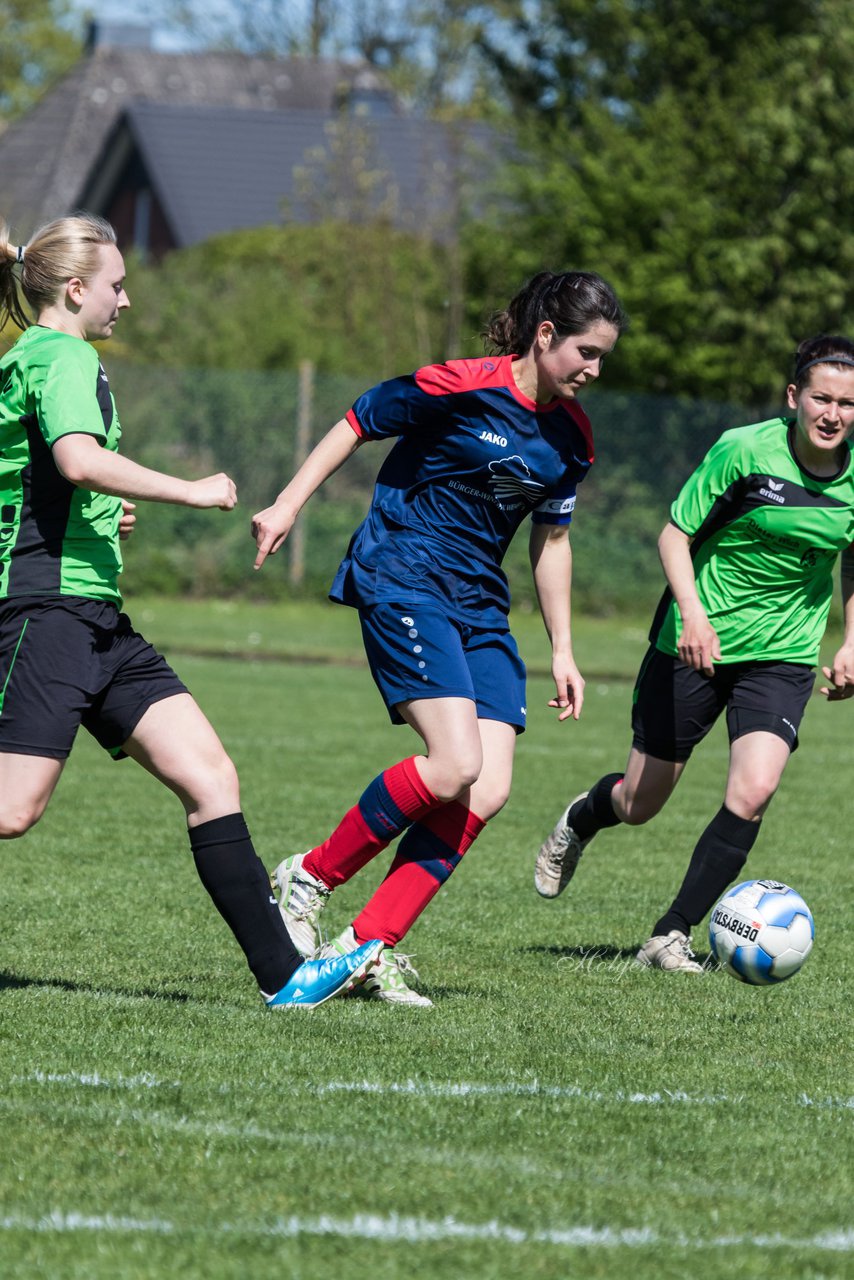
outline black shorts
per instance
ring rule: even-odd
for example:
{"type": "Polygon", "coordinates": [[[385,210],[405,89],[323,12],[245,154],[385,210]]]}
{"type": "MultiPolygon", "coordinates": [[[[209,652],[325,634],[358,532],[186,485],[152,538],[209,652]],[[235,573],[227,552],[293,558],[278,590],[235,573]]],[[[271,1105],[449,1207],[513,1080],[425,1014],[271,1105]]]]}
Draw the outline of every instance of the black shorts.
{"type": "Polygon", "coordinates": [[[713,676],[708,678],[674,657],[652,648],[646,654],[635,686],[632,716],[633,746],[639,751],[662,760],[685,762],[725,709],[730,743],[750,732],[765,731],[781,737],[793,751],[797,749],[799,726],[816,678],[814,669],[803,664],[780,661],[716,664],[713,676]]]}
{"type": "Polygon", "coordinates": [[[81,723],[105,749],[116,757],[147,709],[159,700],[188,691],[161,655],[133,629],[129,618],[112,603],[69,596],[34,600],[12,599],[0,602],[0,748],[1,752],[64,759],[68,756],[81,723]]]}

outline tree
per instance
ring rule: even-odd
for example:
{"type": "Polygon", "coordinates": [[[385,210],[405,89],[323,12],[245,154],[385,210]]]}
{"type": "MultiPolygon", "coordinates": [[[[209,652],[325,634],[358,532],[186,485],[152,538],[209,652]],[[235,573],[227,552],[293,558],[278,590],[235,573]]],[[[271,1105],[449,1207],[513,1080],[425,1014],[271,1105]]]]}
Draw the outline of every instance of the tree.
{"type": "Polygon", "coordinates": [[[527,158],[510,169],[492,226],[469,231],[473,305],[479,314],[486,294],[544,266],[577,265],[599,270],[612,280],[633,315],[633,325],[609,372],[609,384],[756,403],[779,401],[784,362],[804,335],[847,328],[854,298],[854,244],[849,232],[854,184],[854,151],[849,142],[854,98],[854,12],[848,0],[678,0],[543,0],[517,5],[514,42],[490,51],[521,121],[520,150],[527,158]]]}
{"type": "Polygon", "coordinates": [[[70,0],[0,0],[0,127],[29,109],[52,83],[64,74],[79,59],[82,48],[82,36],[70,0]]]}
{"type": "Polygon", "coordinates": [[[516,7],[508,0],[474,4],[471,0],[360,0],[359,5],[333,5],[330,0],[314,0],[307,6],[293,4],[293,0],[228,0],[214,9],[195,0],[160,0],[158,7],[163,17],[191,36],[199,46],[235,49],[258,56],[358,57],[383,73],[405,102],[424,112],[457,112],[464,107],[466,114],[494,114],[500,83],[481,47],[480,33],[516,7]]]}
{"type": "Polygon", "coordinates": [[[442,357],[445,348],[446,256],[444,249],[421,237],[398,231],[383,223],[358,226],[329,221],[320,225],[261,228],[228,234],[170,255],[158,267],[130,263],[128,288],[133,301],[111,350],[132,352],[136,362],[171,368],[206,367],[227,370],[294,370],[302,359],[312,359],[319,373],[368,379],[386,377],[442,357]]]}

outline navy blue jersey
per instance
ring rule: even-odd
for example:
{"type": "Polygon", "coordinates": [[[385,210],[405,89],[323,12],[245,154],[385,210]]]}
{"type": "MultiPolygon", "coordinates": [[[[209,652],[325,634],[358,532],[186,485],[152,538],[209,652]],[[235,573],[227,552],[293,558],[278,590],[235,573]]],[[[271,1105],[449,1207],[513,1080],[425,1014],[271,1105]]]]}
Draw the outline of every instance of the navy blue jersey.
{"type": "Polygon", "coordinates": [[[355,533],[330,591],[332,600],[356,606],[435,600],[460,621],[483,627],[505,626],[510,601],[506,578],[500,566],[514,533],[529,512],[536,523],[569,524],[578,486],[594,459],[589,419],[575,401],[559,399],[541,406],[518,391],[511,367],[514,356],[449,361],[383,383],[362,394],[346,417],[356,433],[363,439],[399,438],[380,469],[368,515],[355,533]]]}

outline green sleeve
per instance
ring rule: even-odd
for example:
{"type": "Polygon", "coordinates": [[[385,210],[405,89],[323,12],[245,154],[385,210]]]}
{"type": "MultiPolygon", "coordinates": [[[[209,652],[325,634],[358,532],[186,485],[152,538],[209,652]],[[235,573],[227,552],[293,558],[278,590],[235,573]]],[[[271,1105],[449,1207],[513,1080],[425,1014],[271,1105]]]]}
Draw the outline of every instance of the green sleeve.
{"type": "Polygon", "coordinates": [[[44,353],[47,358],[31,368],[29,382],[39,429],[49,448],[62,436],[74,433],[82,433],[106,440],[103,416],[97,397],[97,386],[100,370],[98,357],[93,347],[83,340],[66,340],[53,351],[44,353]]]}
{"type": "Polygon", "coordinates": [[[711,512],[715,504],[735,482],[752,469],[744,464],[748,450],[741,429],[734,429],[723,434],[686,482],[671,507],[670,517],[674,524],[691,538],[697,533],[711,512]]]}

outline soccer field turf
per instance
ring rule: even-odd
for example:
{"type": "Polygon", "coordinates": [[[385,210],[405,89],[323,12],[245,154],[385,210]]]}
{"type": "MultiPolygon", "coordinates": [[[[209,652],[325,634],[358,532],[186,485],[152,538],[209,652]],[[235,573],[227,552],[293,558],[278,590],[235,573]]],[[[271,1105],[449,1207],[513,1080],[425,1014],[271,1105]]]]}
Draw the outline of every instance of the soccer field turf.
{"type": "MultiPolygon", "coordinates": [[[[816,916],[816,945],[801,974],[773,989],[748,989],[720,972],[676,976],[639,970],[631,959],[675,889],[696,836],[720,804],[727,755],[722,725],[699,750],[669,808],[646,828],[602,833],[563,898],[544,902],[532,889],[533,853],[569,797],[625,760],[631,683],[591,680],[582,723],[558,726],[547,711],[548,681],[536,677],[529,688],[529,731],[520,741],[513,795],[407,939],[434,1009],[410,1010],[339,999],[314,1012],[270,1013],[262,1005],[238,951],[195,877],[178,802],[129,762],[114,765],[83,733],[47,815],[27,838],[5,845],[0,1009],[3,1139],[0,1274],[30,1278],[245,1277],[506,1277],[843,1277],[853,1268],[850,901],[852,707],[812,700],[794,757],[749,863],[749,875],[785,879],[803,894],[816,916]]],[[[176,666],[216,725],[240,770],[245,810],[260,854],[268,865],[322,837],[376,771],[417,747],[408,730],[390,728],[365,669],[175,656],[176,666]]],[[[344,927],[386,867],[382,858],[332,897],[324,922],[331,933],[344,927]]],[[[709,950],[703,928],[694,939],[702,956],[709,950]]]]}

